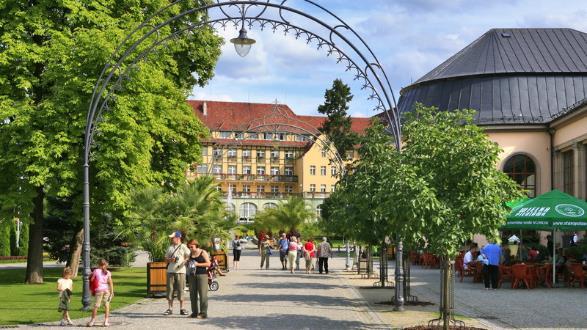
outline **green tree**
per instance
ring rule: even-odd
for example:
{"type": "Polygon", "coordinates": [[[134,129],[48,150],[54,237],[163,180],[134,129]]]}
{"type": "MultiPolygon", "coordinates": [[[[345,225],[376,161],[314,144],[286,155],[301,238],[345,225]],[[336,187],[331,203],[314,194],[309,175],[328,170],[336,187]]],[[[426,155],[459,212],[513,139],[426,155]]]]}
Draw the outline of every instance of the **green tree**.
{"type": "MultiPolygon", "coordinates": [[[[507,212],[504,202],[522,197],[520,187],[505,174],[496,168],[499,157],[500,147],[489,139],[482,128],[473,124],[474,110],[440,111],[433,107],[425,107],[420,104],[407,117],[403,127],[404,146],[402,155],[403,160],[412,166],[417,176],[423,179],[428,190],[434,192],[436,208],[430,209],[418,231],[426,238],[429,251],[440,256],[442,261],[444,292],[450,292],[449,273],[451,262],[457,254],[461,245],[475,234],[485,234],[490,240],[498,238],[498,228],[504,223],[507,212]]],[[[445,295],[442,300],[441,318],[446,329],[450,320],[449,309],[449,296],[445,295]]]]}
{"type": "Polygon", "coordinates": [[[326,134],[340,155],[344,158],[347,150],[352,150],[357,140],[357,134],[351,130],[352,121],[350,116],[347,112],[349,108],[348,103],[352,100],[353,96],[348,85],[344,84],[341,79],[335,79],[331,89],[327,89],[324,96],[325,102],[318,107],[318,112],[327,116],[327,118],[319,129],[322,133],[326,134]]]}
{"type": "Polygon", "coordinates": [[[142,248],[149,253],[152,260],[162,260],[168,243],[167,234],[174,230],[181,230],[188,239],[197,238],[201,243],[208,242],[214,237],[228,238],[228,231],[236,226],[236,218],[234,214],[226,210],[226,206],[223,202],[213,177],[205,176],[183,184],[174,192],[165,192],[161,187],[150,187],[137,192],[133,197],[133,201],[128,216],[129,220],[121,226],[120,230],[124,236],[130,238],[134,246],[142,248]]]}
{"type": "Polygon", "coordinates": [[[308,207],[303,199],[299,197],[289,197],[286,201],[282,201],[278,203],[277,207],[266,209],[256,214],[254,227],[258,231],[273,231],[280,230],[294,232],[298,232],[302,224],[313,219],[315,217],[315,213],[308,207]]]}
{"type": "MultiPolygon", "coordinates": [[[[0,201],[7,201],[17,207],[23,216],[30,214],[30,227],[26,279],[28,283],[42,283],[43,223],[46,216],[45,204],[47,196],[72,199],[77,211],[69,221],[81,219],[81,189],[80,180],[82,147],[87,108],[96,79],[117,45],[132,28],[170,2],[163,0],[128,1],[59,1],[41,0],[28,2],[9,0],[0,5],[0,100],[0,143],[3,153],[0,163],[4,176],[0,181],[0,201]]],[[[152,182],[172,187],[183,180],[185,167],[199,158],[199,139],[207,133],[204,127],[195,119],[184,100],[194,85],[203,85],[212,77],[214,66],[220,53],[221,40],[207,26],[194,33],[187,33],[176,38],[172,45],[159,49],[133,71],[100,123],[92,160],[93,221],[99,224],[108,219],[116,224],[124,221],[123,214],[129,203],[131,192],[152,182]]],[[[179,28],[178,23],[161,29],[161,35],[179,28]]],[[[196,22],[203,18],[200,12],[184,18],[196,22]]],[[[196,6],[207,1],[186,1],[184,6],[196,6]]]]}

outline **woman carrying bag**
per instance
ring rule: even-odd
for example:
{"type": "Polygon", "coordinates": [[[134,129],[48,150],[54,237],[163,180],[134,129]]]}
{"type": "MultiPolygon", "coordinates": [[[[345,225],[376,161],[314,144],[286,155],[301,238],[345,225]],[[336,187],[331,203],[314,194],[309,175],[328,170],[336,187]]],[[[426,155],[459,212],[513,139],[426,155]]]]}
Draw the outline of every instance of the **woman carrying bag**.
{"type": "Polygon", "coordinates": [[[207,318],[208,298],[208,280],[207,269],[211,264],[209,256],[205,250],[201,249],[197,240],[193,239],[188,242],[188,247],[191,253],[188,263],[188,278],[191,304],[192,314],[188,317],[202,319],[207,318]]]}

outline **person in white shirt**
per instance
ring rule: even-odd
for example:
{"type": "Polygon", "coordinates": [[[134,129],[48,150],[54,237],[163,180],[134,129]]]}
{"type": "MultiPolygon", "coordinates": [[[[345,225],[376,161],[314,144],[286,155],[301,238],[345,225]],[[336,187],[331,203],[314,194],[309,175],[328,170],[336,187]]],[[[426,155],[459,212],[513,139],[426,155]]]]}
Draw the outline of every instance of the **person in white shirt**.
{"type": "Polygon", "coordinates": [[[60,325],[62,326],[69,325],[73,325],[68,312],[70,308],[70,304],[72,291],[73,287],[72,288],[73,283],[71,278],[73,273],[71,267],[65,267],[63,271],[62,277],[58,279],[57,284],[57,290],[59,293],[59,304],[58,311],[62,312],[62,319],[60,325]]]}
{"type": "Polygon", "coordinates": [[[472,243],[468,251],[466,252],[463,260],[464,264],[464,269],[467,270],[468,268],[468,264],[472,262],[473,260],[473,254],[476,250],[477,249],[477,245],[476,243],[472,243]]]}

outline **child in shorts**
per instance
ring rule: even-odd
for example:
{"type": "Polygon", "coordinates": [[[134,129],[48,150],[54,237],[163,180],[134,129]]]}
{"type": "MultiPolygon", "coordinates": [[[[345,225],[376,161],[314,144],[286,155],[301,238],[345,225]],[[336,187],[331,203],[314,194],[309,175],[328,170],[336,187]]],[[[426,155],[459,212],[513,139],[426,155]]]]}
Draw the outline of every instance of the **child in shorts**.
{"type": "Polygon", "coordinates": [[[59,302],[58,311],[62,313],[62,319],[60,323],[61,326],[69,325],[73,324],[69,316],[68,312],[70,308],[69,305],[70,305],[72,290],[72,269],[69,267],[65,267],[62,274],[62,277],[58,279],[57,284],[57,290],[59,293],[59,302]]]}
{"type": "Polygon", "coordinates": [[[111,276],[111,272],[107,270],[108,262],[101,258],[98,263],[98,268],[95,269],[90,276],[90,281],[96,281],[97,283],[95,294],[95,304],[92,313],[91,320],[87,324],[88,327],[92,327],[95,322],[98,310],[104,302],[105,316],[103,326],[108,328],[109,324],[110,304],[114,294],[113,284],[111,276]]]}

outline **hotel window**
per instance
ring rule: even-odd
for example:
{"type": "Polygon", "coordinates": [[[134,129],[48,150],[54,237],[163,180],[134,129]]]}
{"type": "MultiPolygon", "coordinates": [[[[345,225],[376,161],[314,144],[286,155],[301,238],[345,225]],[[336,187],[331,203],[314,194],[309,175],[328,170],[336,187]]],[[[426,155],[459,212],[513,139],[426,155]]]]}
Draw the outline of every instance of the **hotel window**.
{"type": "Polygon", "coordinates": [[[274,193],[279,193],[279,186],[271,186],[271,192],[274,193]]]}
{"type": "Polygon", "coordinates": [[[261,185],[258,185],[257,188],[257,193],[264,193],[265,191],[265,186],[261,185]]]}
{"type": "Polygon", "coordinates": [[[228,187],[228,191],[231,191],[234,195],[236,192],[236,185],[234,184],[229,184],[228,187]]]}
{"type": "Polygon", "coordinates": [[[296,137],[296,141],[300,142],[304,142],[308,140],[306,138],[305,136],[300,134],[301,135],[297,135],[296,137]]]}
{"type": "Polygon", "coordinates": [[[562,153],[563,173],[563,191],[568,194],[574,194],[574,154],[573,149],[562,153]]]}
{"type": "Polygon", "coordinates": [[[326,176],[327,172],[326,166],[321,166],[320,170],[321,176],[326,176]]]}
{"type": "Polygon", "coordinates": [[[258,138],[258,134],[256,133],[248,133],[248,138],[253,140],[257,140],[258,138]]]}
{"type": "Polygon", "coordinates": [[[251,166],[243,166],[243,174],[248,175],[252,174],[251,166]]]}
{"type": "Polygon", "coordinates": [[[316,175],[316,166],[312,165],[310,167],[310,175],[316,175]]]}
{"type": "Polygon", "coordinates": [[[234,165],[229,165],[228,168],[228,174],[234,175],[235,173],[236,175],[236,166],[234,165]]]}
{"type": "Polygon", "coordinates": [[[208,168],[206,164],[202,164],[197,166],[197,173],[200,174],[206,174],[208,172],[208,168]]]}
{"type": "Polygon", "coordinates": [[[337,175],[337,170],[335,166],[331,166],[331,176],[334,177],[337,175]]]}
{"type": "Polygon", "coordinates": [[[215,164],[217,165],[213,165],[212,173],[213,172],[215,174],[221,174],[222,172],[222,165],[215,164]]]}
{"type": "Polygon", "coordinates": [[[237,155],[237,150],[235,149],[229,149],[227,155],[230,158],[235,158],[237,155]]]}
{"type": "Polygon", "coordinates": [[[281,140],[279,141],[284,141],[285,139],[285,133],[277,133],[276,135],[276,139],[281,140]]]}
{"type": "Polygon", "coordinates": [[[536,193],[536,172],[535,165],[531,158],[525,155],[518,154],[509,158],[504,165],[503,171],[511,178],[520,185],[522,189],[526,190],[529,197],[535,197],[536,193]]]}
{"type": "Polygon", "coordinates": [[[272,140],[273,138],[273,134],[271,133],[263,133],[264,140],[272,140]]]}
{"type": "Polygon", "coordinates": [[[246,221],[251,220],[255,217],[257,210],[257,208],[255,204],[251,203],[242,203],[240,207],[240,220],[244,220],[246,221]]]}
{"type": "Polygon", "coordinates": [[[314,184],[310,184],[310,192],[316,192],[316,185],[314,184]]]}
{"type": "Polygon", "coordinates": [[[288,150],[289,151],[285,151],[285,158],[288,159],[293,159],[294,157],[294,151],[288,150]]]}
{"type": "Polygon", "coordinates": [[[349,160],[353,159],[354,155],[354,151],[352,150],[347,150],[345,154],[346,158],[347,159],[349,160]]]}
{"type": "Polygon", "coordinates": [[[321,217],[321,213],[322,209],[321,210],[322,205],[321,204],[317,206],[316,209],[316,215],[319,219],[321,217]]]}
{"type": "Polygon", "coordinates": [[[222,149],[220,148],[214,148],[213,151],[213,156],[216,158],[222,157],[222,149]]]}
{"type": "Polygon", "coordinates": [[[270,202],[264,204],[264,209],[275,209],[277,208],[277,204],[270,202]]]}
{"type": "Polygon", "coordinates": [[[250,185],[245,185],[247,184],[243,185],[242,190],[243,193],[250,193],[250,185]]]}
{"type": "Polygon", "coordinates": [[[227,139],[231,138],[232,134],[232,132],[229,132],[223,131],[221,132],[220,133],[220,138],[223,139],[227,139]]]}
{"type": "Polygon", "coordinates": [[[204,156],[208,156],[208,147],[206,146],[202,146],[201,149],[201,155],[204,156]]]}
{"type": "Polygon", "coordinates": [[[327,156],[327,151],[326,149],[322,149],[321,152],[321,156],[324,158],[328,157],[327,156]]]}
{"type": "Polygon", "coordinates": [[[265,151],[261,150],[257,150],[256,155],[258,156],[256,157],[261,159],[265,157],[265,151]]]}
{"type": "Polygon", "coordinates": [[[285,172],[283,173],[287,176],[293,176],[294,174],[294,172],[293,167],[285,167],[285,172]]]}
{"type": "Polygon", "coordinates": [[[257,174],[260,175],[265,175],[265,167],[263,166],[258,166],[257,169],[257,174]]]}
{"type": "Polygon", "coordinates": [[[243,149],[245,150],[242,150],[242,157],[245,158],[250,158],[251,156],[251,150],[247,149],[243,149]]]}
{"type": "Polygon", "coordinates": [[[331,185],[331,191],[332,193],[335,192],[335,185],[331,185]]]}
{"type": "Polygon", "coordinates": [[[279,167],[271,167],[271,175],[279,175],[279,167]]]}
{"type": "Polygon", "coordinates": [[[244,133],[242,132],[235,132],[235,139],[244,139],[244,133]]]}
{"type": "Polygon", "coordinates": [[[279,157],[279,150],[272,150],[271,153],[271,158],[274,159],[278,159],[279,157]]]}
{"type": "Polygon", "coordinates": [[[325,184],[321,184],[320,187],[320,192],[325,193],[326,191],[326,186],[325,184]]]}
{"type": "Polygon", "coordinates": [[[286,193],[293,193],[293,187],[289,185],[285,187],[286,193]]]}

